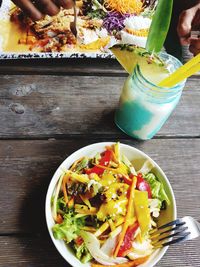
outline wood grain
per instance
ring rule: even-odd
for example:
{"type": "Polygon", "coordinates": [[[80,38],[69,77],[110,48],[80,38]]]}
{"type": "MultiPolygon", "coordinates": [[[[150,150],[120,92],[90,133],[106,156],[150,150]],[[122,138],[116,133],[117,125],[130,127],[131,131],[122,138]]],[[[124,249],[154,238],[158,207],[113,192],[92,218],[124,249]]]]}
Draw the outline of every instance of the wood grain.
{"type": "MultiPolygon", "coordinates": [[[[98,137],[103,135],[110,136],[114,134],[122,139],[126,136],[114,125],[114,110],[117,108],[120,92],[126,77],[86,76],[67,76],[63,75],[59,76],[22,75],[0,75],[1,86],[0,95],[0,138],[40,138],[57,137],[61,138],[79,134],[87,136],[89,134],[98,137]]],[[[199,121],[200,113],[199,105],[200,99],[200,79],[193,77],[188,81],[183,93],[182,98],[177,108],[168,121],[158,134],[158,136],[191,136],[200,137],[200,125],[199,121]]]]}
{"type": "MultiPolygon", "coordinates": [[[[0,141],[0,189],[1,187],[0,201],[1,205],[0,210],[1,217],[0,230],[0,266],[5,267],[50,266],[68,266],[61,257],[53,246],[49,236],[47,232],[44,215],[44,204],[46,191],[51,178],[58,165],[70,154],[82,146],[96,142],[96,139],[84,140],[71,139],[67,140],[29,140],[23,141],[11,140],[0,141]]],[[[174,190],[177,202],[178,214],[181,217],[185,215],[190,215],[199,220],[200,208],[199,204],[200,200],[200,195],[199,191],[200,185],[200,171],[199,167],[200,153],[200,139],[187,139],[151,140],[147,142],[140,142],[126,139],[123,142],[136,147],[142,150],[149,155],[158,163],[168,176],[174,190]]],[[[184,244],[171,247],[169,251],[163,259],[157,266],[164,267],[174,266],[178,267],[198,267],[200,260],[199,252],[200,238],[184,244]]],[[[98,141],[104,141],[109,139],[98,139],[98,141]]]]}
{"type": "MultiPolygon", "coordinates": [[[[59,254],[56,249],[51,242],[50,237],[44,235],[42,236],[31,237],[1,236],[0,239],[0,266],[3,267],[47,267],[71,267],[65,261],[59,254]]],[[[197,240],[190,241],[184,244],[174,246],[169,248],[169,249],[163,258],[155,267],[167,267],[171,266],[176,267],[200,267],[199,260],[200,260],[199,253],[199,249],[200,244],[199,239],[195,239],[197,240]]]]}
{"type": "MultiPolygon", "coordinates": [[[[46,228],[44,216],[44,203],[48,185],[54,172],[63,160],[74,151],[83,146],[96,142],[97,140],[91,139],[85,140],[72,139],[68,140],[64,140],[4,141],[0,141],[0,186],[1,190],[0,199],[1,206],[0,207],[1,220],[0,227],[0,234],[13,234],[42,233],[46,228]]],[[[199,167],[200,155],[200,139],[179,139],[161,140],[159,139],[146,142],[141,142],[126,140],[122,141],[140,149],[152,157],[161,167],[166,173],[171,183],[175,193],[178,209],[178,215],[181,217],[187,215],[191,215],[200,221],[200,195],[199,191],[200,185],[200,171],[199,167]]],[[[98,139],[98,142],[107,140],[109,139],[98,139]]],[[[116,142],[116,139],[111,140],[116,142]]]]}
{"type": "MultiPolygon", "coordinates": [[[[200,158],[200,111],[199,107],[200,99],[200,76],[193,76],[188,81],[181,100],[175,111],[165,125],[154,139],[146,142],[140,142],[129,138],[116,128],[114,121],[114,111],[117,107],[120,91],[127,75],[115,60],[72,59],[60,60],[48,60],[32,60],[0,61],[0,181],[0,267],[54,267],[69,266],[59,254],[54,247],[47,231],[44,213],[44,207],[45,197],[51,177],[59,165],[66,157],[79,148],[91,143],[103,141],[120,141],[141,149],[153,158],[166,173],[172,185],[176,198],[179,218],[189,214],[200,221],[200,170],[199,166],[200,158]]],[[[161,267],[200,267],[200,258],[199,254],[200,238],[177,246],[171,247],[166,255],[156,266],[161,267]]]]}

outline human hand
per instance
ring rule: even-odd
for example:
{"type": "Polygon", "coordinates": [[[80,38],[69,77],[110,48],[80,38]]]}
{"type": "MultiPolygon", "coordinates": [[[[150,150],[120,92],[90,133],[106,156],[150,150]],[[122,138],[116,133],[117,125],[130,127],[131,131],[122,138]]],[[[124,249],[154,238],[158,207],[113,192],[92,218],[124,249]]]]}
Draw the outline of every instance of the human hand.
{"type": "Polygon", "coordinates": [[[61,6],[62,7],[67,8],[71,8],[73,5],[73,0],[34,0],[36,1],[28,0],[12,0],[15,4],[23,10],[30,18],[34,20],[38,20],[42,18],[44,16],[43,15],[47,14],[51,16],[56,15],[59,11],[61,6]]]}
{"type": "Polygon", "coordinates": [[[189,48],[191,52],[195,55],[198,55],[196,54],[200,53],[200,37],[195,37],[195,38],[191,36],[191,32],[192,30],[196,30],[200,31],[200,1],[199,3],[192,7],[192,8],[185,10],[181,13],[179,17],[179,21],[177,29],[178,34],[182,45],[188,45],[189,43],[189,48]]]}

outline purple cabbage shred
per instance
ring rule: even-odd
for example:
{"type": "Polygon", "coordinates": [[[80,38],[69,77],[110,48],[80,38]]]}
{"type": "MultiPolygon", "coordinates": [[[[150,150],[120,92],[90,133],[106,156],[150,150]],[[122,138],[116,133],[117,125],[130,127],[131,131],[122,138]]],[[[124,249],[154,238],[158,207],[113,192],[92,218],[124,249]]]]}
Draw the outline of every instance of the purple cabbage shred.
{"type": "Polygon", "coordinates": [[[128,17],[130,17],[130,14],[122,14],[116,11],[114,12],[109,12],[106,16],[103,21],[103,27],[106,28],[109,33],[112,33],[113,31],[117,31],[117,32],[123,29],[124,27],[124,20],[128,17]]]}

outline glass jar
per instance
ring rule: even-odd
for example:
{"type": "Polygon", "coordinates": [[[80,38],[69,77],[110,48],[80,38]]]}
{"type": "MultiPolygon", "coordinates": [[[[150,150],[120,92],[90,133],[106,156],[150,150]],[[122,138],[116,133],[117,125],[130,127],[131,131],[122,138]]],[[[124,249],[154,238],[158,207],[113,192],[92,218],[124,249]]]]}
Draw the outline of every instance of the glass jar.
{"type": "MultiPolygon", "coordinates": [[[[142,74],[139,65],[137,65],[134,70],[132,75],[129,76],[124,85],[121,95],[118,108],[115,114],[115,122],[118,127],[127,134],[135,138],[143,140],[151,139],[160,129],[166,121],[178,103],[182,93],[182,90],[185,84],[185,81],[173,87],[169,88],[160,87],[152,83],[145,78],[142,74]]],[[[178,68],[182,65],[180,61],[173,57],[164,53],[160,55],[165,61],[167,56],[173,64],[171,64],[173,71],[178,68]]]]}

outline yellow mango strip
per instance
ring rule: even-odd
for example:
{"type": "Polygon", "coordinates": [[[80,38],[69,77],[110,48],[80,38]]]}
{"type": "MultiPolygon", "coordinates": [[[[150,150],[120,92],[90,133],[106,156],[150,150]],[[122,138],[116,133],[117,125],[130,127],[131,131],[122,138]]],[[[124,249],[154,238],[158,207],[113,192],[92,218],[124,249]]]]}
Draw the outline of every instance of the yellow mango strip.
{"type": "Polygon", "coordinates": [[[143,240],[142,239],[141,232],[140,232],[136,235],[135,239],[137,242],[142,243],[143,240]]]}
{"type": "Polygon", "coordinates": [[[115,226],[114,222],[111,220],[113,219],[109,219],[108,221],[111,231],[114,231],[116,227],[115,226]]]}
{"type": "Polygon", "coordinates": [[[90,210],[94,210],[95,209],[96,211],[96,208],[94,207],[89,208],[87,205],[77,204],[75,204],[75,209],[78,209],[87,210],[85,211],[90,210]]]}
{"type": "Polygon", "coordinates": [[[65,176],[63,178],[62,184],[62,188],[64,196],[65,203],[68,204],[68,197],[66,189],[66,185],[69,177],[69,175],[65,174],[65,176]]]}
{"type": "Polygon", "coordinates": [[[122,226],[117,226],[119,227],[115,228],[115,230],[111,232],[110,233],[109,235],[113,238],[121,232],[122,228],[122,226]]]}
{"type": "Polygon", "coordinates": [[[149,256],[147,256],[145,257],[139,258],[132,261],[127,262],[122,264],[110,265],[106,265],[96,264],[92,263],[91,266],[92,267],[114,267],[112,266],[117,267],[135,267],[142,264],[147,261],[147,260],[149,256]]]}
{"type": "Polygon", "coordinates": [[[80,214],[91,215],[95,215],[97,211],[98,210],[94,207],[89,208],[85,205],[75,204],[75,211],[80,214]]]}
{"type": "Polygon", "coordinates": [[[84,203],[85,204],[90,208],[91,208],[91,205],[89,199],[87,198],[83,195],[79,195],[81,199],[84,203]]]}
{"type": "Polygon", "coordinates": [[[75,209],[76,213],[80,214],[89,215],[96,215],[96,211],[92,210],[87,210],[75,209]]]}
{"type": "Polygon", "coordinates": [[[119,219],[118,220],[115,224],[115,227],[117,227],[123,223],[125,219],[125,217],[122,217],[119,219]]]}
{"type": "Polygon", "coordinates": [[[122,244],[128,227],[129,227],[131,219],[131,218],[133,215],[132,210],[133,212],[134,198],[135,189],[137,181],[137,177],[135,176],[134,175],[130,190],[130,193],[128,205],[127,212],[125,217],[125,221],[123,225],[122,231],[119,237],[118,243],[115,249],[114,253],[114,257],[117,257],[117,255],[122,244]]]}
{"type": "Polygon", "coordinates": [[[134,203],[135,207],[135,213],[140,226],[141,232],[141,237],[142,237],[149,231],[150,219],[151,219],[150,214],[150,210],[148,206],[148,193],[145,191],[143,191],[135,190],[135,199],[134,203]]]}
{"type": "Polygon", "coordinates": [[[116,168],[112,168],[104,166],[103,166],[96,164],[94,165],[96,166],[103,169],[114,172],[114,173],[119,174],[126,175],[127,173],[127,172],[124,167],[126,165],[123,166],[121,163],[118,168],[114,169],[116,168]]]}
{"type": "Polygon", "coordinates": [[[116,158],[118,163],[120,162],[120,145],[118,141],[115,145],[114,143],[114,154],[116,158]]]}
{"type": "Polygon", "coordinates": [[[69,170],[65,173],[69,175],[71,179],[75,180],[82,183],[88,183],[89,181],[89,179],[87,175],[82,174],[78,174],[73,172],[69,170]]]}
{"type": "Polygon", "coordinates": [[[96,230],[96,228],[88,226],[85,226],[80,229],[82,230],[91,232],[95,232],[96,230]]]}
{"type": "Polygon", "coordinates": [[[117,233],[120,227],[121,230],[120,231],[121,233],[122,227],[121,225],[125,222],[124,221],[125,217],[121,217],[118,221],[114,223],[115,229],[114,231],[110,232],[110,236],[114,237],[116,233],[116,231],[117,233]]]}
{"type": "Polygon", "coordinates": [[[109,228],[109,224],[110,223],[106,222],[102,224],[100,228],[96,231],[94,235],[97,237],[99,236],[105,231],[109,228]]]}
{"type": "Polygon", "coordinates": [[[100,177],[95,173],[91,173],[90,175],[89,173],[89,178],[95,180],[96,181],[100,181],[100,177]]]}
{"type": "Polygon", "coordinates": [[[76,166],[83,158],[83,157],[75,161],[71,167],[70,168],[71,171],[73,171],[73,170],[76,166]]]}

